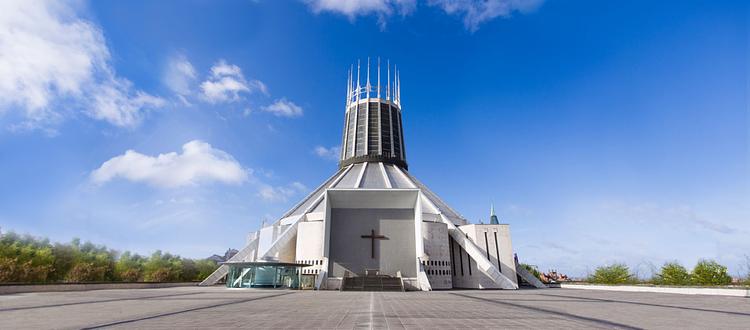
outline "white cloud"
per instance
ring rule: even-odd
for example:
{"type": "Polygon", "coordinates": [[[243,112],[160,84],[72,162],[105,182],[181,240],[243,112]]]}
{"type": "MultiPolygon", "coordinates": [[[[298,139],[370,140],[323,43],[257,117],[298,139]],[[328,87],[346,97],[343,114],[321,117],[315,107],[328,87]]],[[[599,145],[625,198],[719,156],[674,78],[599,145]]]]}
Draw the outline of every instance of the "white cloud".
{"type": "Polygon", "coordinates": [[[316,146],[313,151],[316,155],[322,158],[332,160],[338,160],[340,156],[341,150],[340,146],[335,146],[328,148],[321,146],[316,146]]]}
{"type": "MultiPolygon", "coordinates": [[[[463,15],[465,28],[475,32],[480,24],[498,17],[508,17],[515,11],[523,13],[535,10],[544,0],[426,0],[427,5],[439,7],[448,14],[463,15]]],[[[417,9],[417,0],[303,0],[316,14],[322,12],[331,12],[341,14],[353,21],[359,16],[376,15],[382,29],[385,25],[386,19],[397,12],[404,16],[410,14],[417,9]]]]}
{"type": "Polygon", "coordinates": [[[385,25],[385,18],[396,12],[406,15],[412,12],[416,9],[416,0],[303,0],[315,13],[326,12],[331,12],[341,14],[353,21],[358,16],[365,16],[373,14],[378,15],[381,26],[385,25]]]}
{"type": "Polygon", "coordinates": [[[268,112],[280,117],[287,117],[291,118],[303,116],[303,109],[299,106],[292,102],[284,98],[280,98],[270,105],[261,108],[263,111],[268,112]]]}
{"type": "Polygon", "coordinates": [[[163,107],[166,102],[162,99],[137,90],[134,94],[128,95],[122,91],[130,90],[130,82],[123,79],[117,79],[104,84],[101,84],[92,88],[89,102],[90,106],[86,110],[89,116],[97,119],[104,120],[118,126],[131,127],[135,126],[140,122],[146,109],[163,107]]]}
{"type": "Polygon", "coordinates": [[[155,156],[146,155],[130,150],[105,162],[97,169],[92,172],[90,176],[91,181],[97,184],[102,184],[119,177],[130,181],[146,183],[155,187],[170,188],[192,185],[208,182],[220,182],[230,184],[239,184],[247,181],[251,171],[242,167],[232,156],[221,150],[214,148],[209,144],[196,139],[182,145],[182,153],[172,152],[155,156]]]}
{"type": "Polygon", "coordinates": [[[480,24],[498,17],[508,17],[514,12],[526,13],[534,10],[540,6],[543,0],[429,0],[428,5],[437,6],[444,10],[448,14],[459,15],[463,16],[464,24],[467,29],[471,31],[476,31],[480,24]]]}
{"type": "Polygon", "coordinates": [[[69,115],[71,109],[79,109],[91,117],[103,120],[118,126],[132,126],[138,123],[147,109],[162,106],[161,99],[133,89],[130,82],[117,76],[110,62],[110,55],[102,31],[91,22],[78,17],[75,5],[53,1],[1,1],[0,6],[0,86],[0,115],[10,111],[19,111],[26,122],[20,126],[31,127],[41,127],[69,115]],[[112,97],[114,101],[104,101],[112,97]]]}
{"type": "Polygon", "coordinates": [[[301,183],[297,182],[294,182],[286,186],[281,186],[275,187],[268,185],[262,185],[257,195],[267,202],[286,202],[288,198],[289,198],[299,193],[302,193],[308,191],[307,187],[301,183]]]}
{"type": "Polygon", "coordinates": [[[200,86],[203,98],[209,102],[213,103],[226,102],[233,102],[240,99],[240,93],[252,93],[258,91],[268,96],[268,88],[264,83],[258,80],[246,80],[240,68],[236,65],[229,64],[224,60],[219,60],[211,69],[211,73],[206,81],[202,82],[200,86]]]}
{"type": "Polygon", "coordinates": [[[177,54],[169,59],[162,77],[162,80],[165,85],[176,94],[183,96],[187,95],[191,93],[191,86],[196,78],[196,71],[191,63],[184,54],[177,54]]]}

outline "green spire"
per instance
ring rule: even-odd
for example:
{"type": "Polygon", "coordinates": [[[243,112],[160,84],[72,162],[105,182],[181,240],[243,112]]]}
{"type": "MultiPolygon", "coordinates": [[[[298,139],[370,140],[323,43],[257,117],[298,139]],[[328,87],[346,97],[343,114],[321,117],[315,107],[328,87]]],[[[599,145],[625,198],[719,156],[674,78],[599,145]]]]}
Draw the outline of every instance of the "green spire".
{"type": "Polygon", "coordinates": [[[494,204],[491,204],[490,225],[491,224],[499,224],[499,222],[498,218],[495,213],[494,206],[494,204]]]}

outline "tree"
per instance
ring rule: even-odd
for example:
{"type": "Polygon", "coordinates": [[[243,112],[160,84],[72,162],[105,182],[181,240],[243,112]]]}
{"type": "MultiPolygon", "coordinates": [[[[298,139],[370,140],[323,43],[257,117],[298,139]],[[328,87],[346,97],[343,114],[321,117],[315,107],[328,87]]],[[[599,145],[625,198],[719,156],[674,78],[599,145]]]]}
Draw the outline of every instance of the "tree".
{"type": "Polygon", "coordinates": [[[665,263],[660,272],[656,275],[655,282],[656,284],[671,285],[690,285],[690,275],[685,267],[684,267],[677,262],[668,262],[670,263],[665,263]]]}
{"type": "Polygon", "coordinates": [[[7,283],[16,281],[16,259],[0,256],[0,283],[7,283]]]}
{"type": "Polygon", "coordinates": [[[53,265],[54,270],[50,279],[53,281],[63,281],[67,275],[74,266],[76,262],[76,249],[70,244],[64,244],[56,243],[52,249],[53,254],[55,258],[53,265]]]}
{"type": "Polygon", "coordinates": [[[191,281],[195,280],[199,272],[196,264],[194,260],[188,259],[183,259],[181,265],[182,267],[180,275],[180,281],[191,281]]]}
{"type": "Polygon", "coordinates": [[[67,274],[65,280],[67,282],[79,283],[86,282],[99,282],[104,281],[105,275],[108,269],[104,266],[98,266],[92,262],[80,262],[75,264],[67,274]]]}
{"type": "Polygon", "coordinates": [[[614,264],[609,266],[604,266],[598,267],[595,271],[593,275],[589,276],[588,281],[593,283],[604,284],[619,284],[630,283],[634,282],[634,276],[630,273],[629,269],[626,265],[622,264],[614,264]]]}
{"type": "Polygon", "coordinates": [[[206,278],[217,269],[218,265],[215,261],[208,259],[203,259],[196,261],[196,266],[198,270],[198,276],[192,280],[198,280],[198,281],[202,280],[206,278]]]}
{"type": "Polygon", "coordinates": [[[731,283],[731,278],[727,272],[727,268],[713,260],[706,260],[702,259],[695,266],[692,273],[692,283],[699,285],[727,285],[731,283]]]}
{"type": "Polygon", "coordinates": [[[145,258],[137,254],[132,254],[128,251],[125,251],[119,258],[115,265],[115,278],[121,281],[128,282],[137,282],[143,280],[144,264],[147,260],[145,258]]]}
{"type": "Polygon", "coordinates": [[[11,232],[0,237],[0,262],[3,266],[0,271],[0,279],[4,282],[47,282],[53,269],[54,256],[50,247],[49,241],[45,239],[40,239],[27,235],[21,236],[11,232]]]}
{"type": "Polygon", "coordinates": [[[50,243],[48,239],[8,232],[0,236],[0,283],[92,282],[125,281],[129,282],[142,281],[168,282],[201,280],[211,274],[216,268],[216,262],[207,259],[195,260],[157,251],[148,258],[127,252],[121,254],[104,246],[82,241],[76,237],[69,243],[50,243]]]}
{"type": "Polygon", "coordinates": [[[174,256],[168,253],[163,253],[159,250],[156,250],[144,265],[144,277],[145,281],[154,282],[170,282],[179,280],[182,269],[182,261],[178,256],[174,256]]]}

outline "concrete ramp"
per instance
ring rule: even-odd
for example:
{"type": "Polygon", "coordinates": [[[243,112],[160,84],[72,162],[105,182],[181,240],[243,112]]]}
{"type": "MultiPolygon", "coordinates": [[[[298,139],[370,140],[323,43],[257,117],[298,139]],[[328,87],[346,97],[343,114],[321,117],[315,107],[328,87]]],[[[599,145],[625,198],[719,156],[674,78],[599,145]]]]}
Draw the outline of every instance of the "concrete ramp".
{"type": "Polygon", "coordinates": [[[527,269],[523,267],[517,262],[516,263],[515,268],[518,275],[524,280],[533,286],[537,288],[548,288],[542,281],[527,270],[527,269]]]}

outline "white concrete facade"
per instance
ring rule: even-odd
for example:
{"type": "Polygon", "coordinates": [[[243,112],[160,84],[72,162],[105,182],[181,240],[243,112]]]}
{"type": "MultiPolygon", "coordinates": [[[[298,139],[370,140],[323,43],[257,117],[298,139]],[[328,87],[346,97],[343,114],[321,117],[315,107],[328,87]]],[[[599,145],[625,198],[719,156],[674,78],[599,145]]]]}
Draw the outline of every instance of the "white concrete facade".
{"type": "Polygon", "coordinates": [[[465,219],[449,207],[432,192],[402,169],[395,165],[372,162],[349,165],[342,169],[277,221],[250,235],[251,244],[257,245],[253,254],[243,254],[238,261],[275,260],[286,262],[299,262],[312,265],[303,270],[303,276],[314,276],[317,289],[338,289],[343,276],[361,276],[367,269],[378,269],[383,275],[402,276],[406,289],[419,290],[462,288],[498,288],[513,289],[517,287],[509,225],[479,225],[467,224],[465,219]],[[374,240],[362,238],[373,233],[385,237],[374,240]],[[461,239],[457,240],[450,230],[459,231],[461,239]]]}
{"type": "Polygon", "coordinates": [[[324,236],[324,225],[323,221],[307,221],[297,224],[299,225],[296,241],[296,246],[294,260],[295,262],[308,264],[312,266],[303,269],[303,275],[318,275],[323,267],[323,240],[320,238],[324,236]]]}

